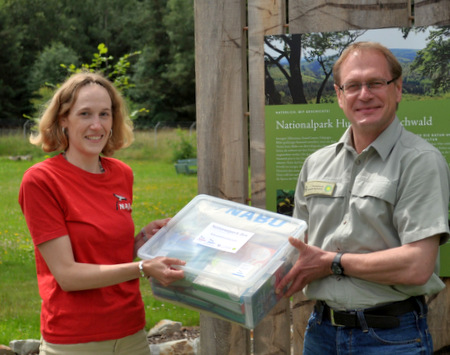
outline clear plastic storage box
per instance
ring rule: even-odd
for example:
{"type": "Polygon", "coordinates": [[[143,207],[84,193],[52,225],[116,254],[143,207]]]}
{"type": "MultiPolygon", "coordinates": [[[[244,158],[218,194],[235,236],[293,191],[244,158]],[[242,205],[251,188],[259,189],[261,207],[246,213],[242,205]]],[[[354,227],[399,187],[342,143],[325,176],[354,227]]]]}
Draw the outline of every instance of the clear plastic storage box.
{"type": "Polygon", "coordinates": [[[182,267],[186,277],[165,287],[152,278],[151,285],[154,297],[184,306],[237,323],[251,330],[262,320],[283,295],[275,293],[275,285],[292,267],[298,257],[298,251],[288,243],[288,236],[303,239],[307,226],[305,221],[230,201],[206,195],[198,195],[173,217],[167,225],[160,230],[138,250],[138,255],[142,260],[161,256],[175,257],[186,261],[186,265],[182,267]]]}

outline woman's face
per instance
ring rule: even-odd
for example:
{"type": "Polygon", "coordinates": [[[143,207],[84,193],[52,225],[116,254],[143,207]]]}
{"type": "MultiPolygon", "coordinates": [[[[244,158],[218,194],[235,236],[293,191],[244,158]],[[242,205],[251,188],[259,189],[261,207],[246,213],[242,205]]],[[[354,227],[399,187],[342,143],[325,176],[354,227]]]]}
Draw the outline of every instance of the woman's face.
{"type": "Polygon", "coordinates": [[[68,137],[69,145],[66,154],[71,157],[74,162],[88,160],[94,157],[98,158],[109,138],[113,123],[112,102],[107,90],[99,84],[89,84],[84,86],[79,90],[77,98],[67,116],[61,120],[61,126],[65,128],[68,137]]]}

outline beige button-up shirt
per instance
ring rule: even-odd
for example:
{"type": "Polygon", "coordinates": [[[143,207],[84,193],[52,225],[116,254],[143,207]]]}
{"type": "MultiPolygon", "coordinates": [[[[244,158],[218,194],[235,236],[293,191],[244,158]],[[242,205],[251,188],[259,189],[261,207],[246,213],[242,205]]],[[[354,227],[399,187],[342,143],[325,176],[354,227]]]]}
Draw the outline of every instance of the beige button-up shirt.
{"type": "MultiPolygon", "coordinates": [[[[435,235],[443,233],[442,244],[449,238],[448,215],[450,176],[447,162],[437,149],[421,138],[404,129],[397,117],[390,126],[368,147],[359,156],[351,145],[351,127],[345,133],[339,142],[317,151],[306,160],[301,170],[296,190],[294,216],[308,222],[308,243],[329,251],[340,251],[352,253],[368,253],[396,247],[435,235]]],[[[385,285],[345,276],[329,276],[311,283],[303,290],[308,298],[326,301],[331,308],[342,309],[366,308],[385,303],[403,300],[411,296],[438,293],[444,286],[438,275],[439,264],[437,259],[435,272],[424,286],[385,285]]]]}

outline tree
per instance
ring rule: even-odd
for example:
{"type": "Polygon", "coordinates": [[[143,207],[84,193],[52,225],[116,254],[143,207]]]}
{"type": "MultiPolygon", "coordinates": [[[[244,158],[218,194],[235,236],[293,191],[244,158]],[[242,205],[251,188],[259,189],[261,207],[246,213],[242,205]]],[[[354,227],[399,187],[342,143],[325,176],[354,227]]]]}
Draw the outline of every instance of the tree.
{"type": "Polygon", "coordinates": [[[59,41],[74,49],[80,56],[81,61],[86,62],[91,59],[91,55],[99,43],[104,43],[113,57],[118,58],[124,54],[133,52],[142,49],[143,45],[141,39],[144,33],[146,25],[151,17],[143,1],[139,0],[86,0],[82,1],[60,0],[63,4],[64,9],[62,15],[65,19],[65,26],[57,37],[59,41]]]}
{"type": "Polygon", "coordinates": [[[169,38],[163,24],[163,20],[165,13],[166,0],[157,0],[155,1],[147,1],[147,9],[153,21],[149,22],[143,36],[146,44],[143,49],[142,54],[135,67],[135,74],[133,79],[136,84],[135,88],[130,92],[133,100],[142,104],[150,110],[149,114],[153,121],[157,122],[159,118],[154,119],[159,114],[165,122],[173,120],[166,112],[168,109],[165,104],[167,88],[169,84],[162,76],[165,70],[169,56],[169,38]]]}
{"type": "Polygon", "coordinates": [[[286,80],[289,91],[293,104],[303,104],[308,102],[306,95],[304,75],[302,72],[301,59],[302,55],[308,63],[317,62],[321,70],[320,74],[312,73],[309,81],[320,81],[321,83],[315,95],[316,99],[316,103],[320,103],[325,88],[328,81],[332,74],[332,68],[336,59],[340,56],[344,49],[362,35],[366,31],[343,31],[341,32],[299,34],[272,36],[266,36],[265,41],[266,47],[265,51],[266,79],[266,99],[268,103],[281,104],[281,96],[270,73],[269,67],[273,67],[278,69],[286,80]]]}
{"type": "Polygon", "coordinates": [[[22,112],[29,110],[31,106],[29,100],[31,96],[26,89],[27,78],[26,67],[24,64],[24,58],[21,42],[23,35],[17,28],[12,28],[8,26],[8,14],[0,10],[0,114],[0,127],[5,127],[13,126],[19,122],[22,116],[22,112]]]}
{"type": "Polygon", "coordinates": [[[450,56],[450,26],[446,26],[431,31],[427,39],[428,41],[427,46],[423,49],[418,51],[416,57],[411,65],[411,70],[421,73],[423,77],[430,78],[432,82],[431,94],[441,94],[449,91],[450,85],[450,64],[449,60],[450,56]]]}
{"type": "Polygon", "coordinates": [[[171,97],[171,105],[177,113],[179,118],[190,121],[195,121],[195,49],[194,26],[194,5],[192,0],[169,0],[167,4],[167,13],[164,19],[164,22],[170,42],[170,60],[166,68],[164,78],[168,80],[176,91],[171,97]]]}
{"type": "MultiPolygon", "coordinates": [[[[293,104],[303,104],[307,103],[303,87],[303,81],[300,64],[302,43],[302,34],[294,34],[290,35],[270,36],[265,38],[265,44],[272,50],[272,54],[265,50],[265,63],[266,67],[275,65],[280,71],[286,79],[290,92],[293,104]],[[287,70],[282,64],[283,59],[288,61],[287,70]],[[282,46],[275,45],[277,41],[282,41],[282,46]]],[[[269,70],[266,70],[266,81],[270,80],[267,76],[271,76],[269,70]]],[[[277,101],[277,97],[272,97],[271,100],[277,101]]]]}
{"type": "Polygon", "coordinates": [[[30,85],[30,75],[34,62],[40,53],[56,36],[62,32],[65,22],[63,6],[59,0],[6,0],[0,6],[0,26],[2,34],[0,34],[0,52],[2,57],[0,61],[0,82],[5,84],[1,87],[8,92],[0,96],[0,105],[2,114],[0,118],[0,126],[17,126],[24,122],[24,115],[31,115],[33,111],[33,106],[31,101],[33,97],[30,85]]]}
{"type": "Polygon", "coordinates": [[[266,103],[269,105],[280,105],[282,104],[281,100],[281,96],[279,92],[277,90],[274,80],[271,76],[268,69],[268,67],[265,63],[264,70],[265,68],[265,91],[266,103]]]}
{"type": "Polygon", "coordinates": [[[77,55],[73,49],[67,47],[59,42],[53,42],[42,51],[38,56],[31,69],[29,87],[32,92],[39,90],[43,86],[55,86],[63,81],[67,75],[67,71],[61,64],[69,66],[70,64],[79,65],[79,60],[77,55]]]}
{"type": "MultiPolygon", "coordinates": [[[[80,63],[89,63],[99,43],[104,43],[110,57],[130,62],[130,67],[125,69],[130,76],[136,71],[139,86],[133,92],[140,106],[149,107],[151,111],[146,119],[150,121],[169,120],[194,120],[195,98],[193,0],[86,0],[82,1],[62,0],[0,0],[0,107],[2,111],[0,118],[0,125],[4,125],[8,122],[20,124],[23,115],[33,116],[32,95],[37,89],[37,83],[53,83],[59,77],[57,73],[50,74],[44,66],[44,61],[58,59],[56,48],[51,49],[57,42],[63,45],[76,65],[74,52],[80,63]],[[124,56],[140,51],[144,52],[138,65],[131,63],[132,59],[124,56]],[[29,78],[33,78],[33,84],[29,84],[29,78]]],[[[54,67],[55,72],[59,70],[59,65],[54,67]]],[[[60,63],[70,64],[65,60],[60,63]]]]}
{"type": "Polygon", "coordinates": [[[146,0],[146,7],[150,17],[154,20],[149,22],[143,34],[142,41],[146,44],[135,67],[135,73],[133,80],[137,85],[131,92],[131,96],[134,101],[149,109],[149,119],[145,122],[137,121],[142,124],[154,124],[160,121],[170,123],[195,120],[195,78],[194,51],[193,0],[146,0]]]}
{"type": "Polygon", "coordinates": [[[330,32],[305,34],[302,46],[305,58],[307,62],[317,61],[319,64],[324,76],[321,84],[317,92],[316,99],[316,103],[319,104],[325,87],[332,73],[333,66],[335,62],[341,55],[344,50],[359,37],[367,31],[343,31],[341,32],[330,32]]]}

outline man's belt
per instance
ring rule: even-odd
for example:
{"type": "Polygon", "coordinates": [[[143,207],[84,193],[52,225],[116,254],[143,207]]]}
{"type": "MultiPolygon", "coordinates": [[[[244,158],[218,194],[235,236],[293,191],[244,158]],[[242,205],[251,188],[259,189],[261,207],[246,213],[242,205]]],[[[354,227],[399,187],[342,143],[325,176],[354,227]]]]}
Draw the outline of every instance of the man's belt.
{"type": "MultiPolygon", "coordinates": [[[[412,297],[406,300],[385,305],[366,309],[363,312],[366,323],[369,328],[379,328],[388,329],[398,327],[400,323],[397,317],[404,314],[415,310],[420,312],[420,308],[417,302],[424,302],[423,297],[412,297]]],[[[354,311],[338,311],[331,309],[325,302],[319,301],[323,306],[323,318],[331,321],[332,325],[337,326],[361,328],[356,310],[354,311]]]]}

